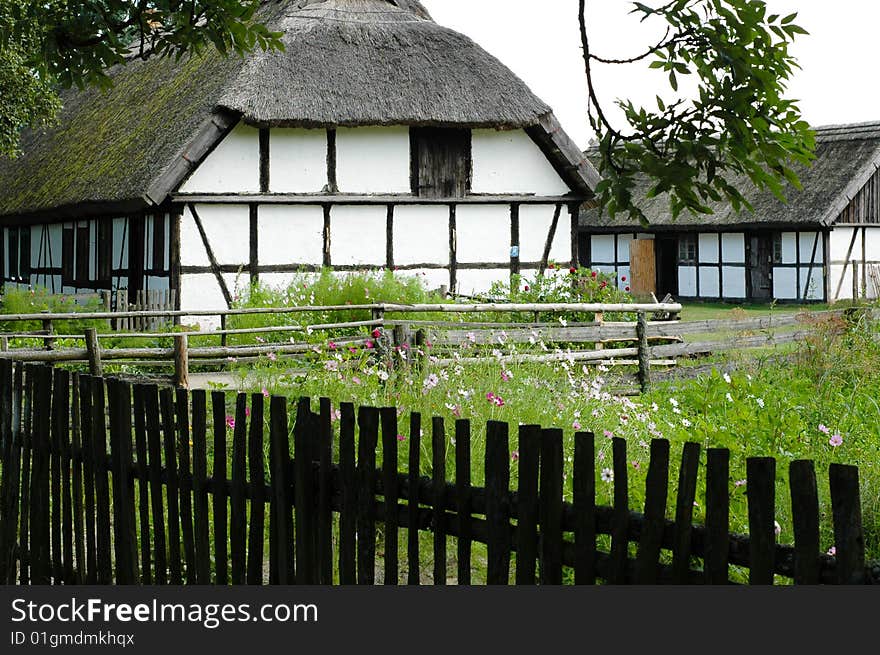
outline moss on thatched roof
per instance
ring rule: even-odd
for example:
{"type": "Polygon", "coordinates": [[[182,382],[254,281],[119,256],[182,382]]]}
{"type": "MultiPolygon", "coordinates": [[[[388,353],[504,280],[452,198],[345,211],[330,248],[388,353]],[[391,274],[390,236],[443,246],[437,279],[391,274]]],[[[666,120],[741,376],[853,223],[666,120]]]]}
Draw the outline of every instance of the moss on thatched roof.
{"type": "MultiPolygon", "coordinates": [[[[643,199],[638,203],[652,227],[671,229],[704,226],[783,226],[787,225],[826,226],[833,224],[852,198],[867,182],[880,166],[880,123],[863,123],[851,125],[839,125],[816,128],[817,145],[816,159],[811,166],[796,168],[804,190],[788,187],[785,193],[787,202],[782,202],[769,191],[756,189],[746,177],[731,179],[732,183],[743,192],[753,209],[735,212],[727,202],[710,204],[715,213],[707,216],[682,213],[676,220],[670,215],[668,198],[665,194],[654,198],[643,198],[649,187],[647,180],[641,179],[635,196],[643,199]]],[[[581,213],[580,224],[583,229],[596,228],[618,229],[623,228],[640,228],[639,223],[622,214],[613,219],[596,209],[584,208],[581,213]]]]}
{"type": "MultiPolygon", "coordinates": [[[[64,109],[57,127],[23,135],[23,155],[14,160],[0,160],[0,217],[79,214],[85,206],[100,212],[137,210],[163,201],[210,146],[209,140],[222,137],[231,117],[258,126],[309,126],[424,125],[462,127],[528,128],[543,131],[552,112],[517,76],[466,36],[436,24],[418,0],[268,0],[261,10],[261,18],[272,30],[284,32],[285,52],[261,52],[225,59],[213,51],[178,62],[166,58],[132,62],[109,72],[115,84],[107,93],[94,89],[63,92],[64,109]]],[[[561,129],[552,135],[549,155],[577,191],[588,195],[595,174],[561,129]]]]}

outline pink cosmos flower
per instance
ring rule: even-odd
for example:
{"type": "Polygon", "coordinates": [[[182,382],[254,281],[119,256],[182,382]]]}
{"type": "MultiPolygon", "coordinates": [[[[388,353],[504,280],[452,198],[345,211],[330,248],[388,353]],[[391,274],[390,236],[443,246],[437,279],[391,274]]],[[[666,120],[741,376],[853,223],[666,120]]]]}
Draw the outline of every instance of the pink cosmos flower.
{"type": "Polygon", "coordinates": [[[502,371],[501,376],[503,381],[506,382],[510,381],[512,378],[512,374],[508,371],[502,371]]]}
{"type": "Polygon", "coordinates": [[[512,461],[517,462],[519,459],[519,452],[515,450],[511,453],[511,457],[512,461]]]}
{"type": "Polygon", "coordinates": [[[632,466],[635,470],[639,470],[640,468],[640,463],[637,461],[632,461],[632,466]]]}
{"type": "Polygon", "coordinates": [[[369,341],[369,340],[365,343],[365,347],[368,349],[372,349],[374,348],[374,344],[373,341],[369,341]]]}
{"type": "Polygon", "coordinates": [[[836,546],[832,546],[828,549],[827,554],[832,557],[836,556],[836,546]]]}
{"type": "Polygon", "coordinates": [[[264,397],[265,398],[269,398],[270,394],[267,388],[263,387],[261,391],[261,392],[264,397]]]}
{"type": "Polygon", "coordinates": [[[823,424],[819,424],[818,426],[818,430],[824,434],[830,434],[830,430],[827,426],[823,424]]]}
{"type": "Polygon", "coordinates": [[[225,423],[230,429],[234,429],[235,427],[235,420],[233,416],[229,415],[227,415],[225,419],[225,423]]]}
{"type": "Polygon", "coordinates": [[[574,421],[572,426],[574,430],[581,430],[582,428],[581,424],[577,421],[574,421]]]}
{"type": "Polygon", "coordinates": [[[402,442],[406,440],[406,438],[404,435],[400,434],[397,435],[397,440],[398,442],[402,442]]]}
{"type": "Polygon", "coordinates": [[[830,438],[829,443],[832,447],[836,448],[842,445],[843,441],[842,435],[836,433],[830,438]]]}
{"type": "Polygon", "coordinates": [[[377,339],[381,337],[381,333],[380,329],[376,328],[371,333],[373,337],[377,339]]]}
{"type": "Polygon", "coordinates": [[[267,358],[271,361],[277,361],[277,355],[273,352],[271,352],[267,354],[267,358]]]}
{"type": "Polygon", "coordinates": [[[742,480],[737,480],[734,484],[735,487],[738,487],[745,486],[747,482],[745,479],[740,479],[742,480]]]}
{"type": "Polygon", "coordinates": [[[251,411],[249,407],[246,407],[245,411],[245,415],[248,419],[251,415],[251,411]]]}
{"type": "Polygon", "coordinates": [[[331,350],[336,350],[337,346],[336,346],[335,342],[331,341],[328,344],[328,348],[331,350]]]}
{"type": "Polygon", "coordinates": [[[614,438],[614,433],[610,431],[604,429],[603,434],[606,438],[610,439],[614,438]]]}

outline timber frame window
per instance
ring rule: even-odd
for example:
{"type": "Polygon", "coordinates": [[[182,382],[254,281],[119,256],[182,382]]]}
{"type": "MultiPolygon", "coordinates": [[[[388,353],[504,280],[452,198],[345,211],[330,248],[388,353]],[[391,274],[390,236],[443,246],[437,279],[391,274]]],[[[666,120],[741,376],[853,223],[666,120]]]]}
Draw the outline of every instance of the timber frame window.
{"type": "Polygon", "coordinates": [[[112,219],[98,219],[65,224],[62,233],[62,255],[61,264],[62,284],[67,287],[95,289],[94,288],[110,288],[112,275],[112,219]]]}
{"type": "Polygon", "coordinates": [[[7,267],[5,279],[13,282],[30,283],[31,264],[30,260],[31,254],[31,228],[28,226],[7,228],[7,253],[6,261],[7,267]]]}
{"type": "Polygon", "coordinates": [[[772,264],[783,264],[783,237],[781,232],[774,232],[772,238],[773,242],[772,249],[772,264]]]}
{"type": "Polygon", "coordinates": [[[680,265],[697,265],[697,236],[693,233],[680,234],[679,241],[679,250],[678,261],[680,265]]]}
{"type": "Polygon", "coordinates": [[[410,133],[411,167],[411,181],[412,193],[418,197],[433,198],[455,198],[467,196],[471,192],[472,172],[472,147],[470,130],[446,128],[411,128],[410,133]]]}

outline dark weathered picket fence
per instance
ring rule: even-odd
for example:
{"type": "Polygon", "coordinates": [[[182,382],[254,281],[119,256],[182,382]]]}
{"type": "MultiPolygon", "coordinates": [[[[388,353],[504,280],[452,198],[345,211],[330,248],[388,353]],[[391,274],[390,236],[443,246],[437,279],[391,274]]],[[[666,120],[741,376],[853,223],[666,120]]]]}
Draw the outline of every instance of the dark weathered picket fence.
{"type": "Polygon", "coordinates": [[[630,510],[625,440],[613,441],[614,500],[611,507],[597,506],[595,443],[589,432],[575,435],[572,502],[564,502],[563,431],[519,425],[517,490],[510,490],[511,452],[508,424],[490,421],[485,428],[485,486],[472,485],[471,424],[464,420],[454,422],[454,480],[446,473],[447,427],[440,417],[425,425],[425,441],[430,443],[432,477],[421,477],[422,419],[414,413],[405,429],[398,427],[398,411],[341,404],[337,423],[329,400],[321,399],[316,413],[306,398],[294,410],[283,397],[236,396],[233,428],[223,393],[189,392],[87,376],[39,365],[0,361],[0,439],[2,443],[0,581],[25,584],[371,584],[375,581],[446,584],[451,561],[456,562],[455,582],[470,585],[475,570],[490,584],[623,583],[729,583],[733,566],[747,568],[751,584],[772,584],[779,576],[801,583],[864,583],[880,579],[880,566],[865,564],[857,468],[835,464],[829,469],[836,556],[822,554],[816,473],[811,462],[792,462],[790,480],[795,546],[775,544],[775,460],[751,458],[747,466],[749,536],[729,534],[729,452],[709,449],[706,459],[706,526],[693,525],[701,446],[690,442],[683,449],[674,512],[667,512],[670,445],[661,439],[652,442],[643,514],[630,510]],[[408,472],[398,472],[400,455],[408,454],[408,472]],[[598,535],[610,535],[610,547],[602,551],[598,535]],[[399,452],[399,433],[406,434],[407,453],[399,452]],[[420,535],[425,530],[434,534],[430,549],[420,535]],[[472,545],[486,544],[477,564],[472,545]],[[454,537],[455,557],[447,553],[447,537],[454,537]],[[433,562],[433,577],[421,572],[426,562],[433,562]]]}

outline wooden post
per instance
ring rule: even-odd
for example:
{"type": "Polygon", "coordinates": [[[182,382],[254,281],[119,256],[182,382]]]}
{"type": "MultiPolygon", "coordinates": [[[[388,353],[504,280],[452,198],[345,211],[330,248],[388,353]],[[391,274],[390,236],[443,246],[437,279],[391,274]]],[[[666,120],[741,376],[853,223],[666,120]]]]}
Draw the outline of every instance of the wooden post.
{"type": "MultiPolygon", "coordinates": [[[[594,322],[601,326],[604,322],[604,312],[596,312],[594,316],[594,322]]],[[[600,341],[595,342],[595,350],[605,350],[604,344],[600,341]]]]}
{"type": "Polygon", "coordinates": [[[7,336],[3,336],[1,337],[0,338],[0,351],[5,352],[9,351],[9,340],[7,336]]]}
{"type": "MultiPolygon", "coordinates": [[[[103,290],[100,292],[102,300],[102,311],[110,314],[111,310],[112,292],[109,290],[103,290]]],[[[112,329],[112,320],[108,319],[106,322],[108,329],[112,329]]]]}
{"type": "Polygon", "coordinates": [[[650,386],[650,352],[647,334],[648,330],[646,313],[640,310],[637,315],[637,324],[636,329],[638,341],[638,376],[641,392],[645,394],[650,386]]]}
{"type": "Polygon", "coordinates": [[[225,348],[228,344],[228,335],[226,334],[227,326],[227,314],[221,314],[220,317],[221,339],[221,347],[225,348]]]}
{"type": "Polygon", "coordinates": [[[103,377],[103,371],[101,358],[100,345],[98,339],[96,328],[87,328],[85,332],[85,339],[88,356],[90,375],[97,377],[103,377]]]}
{"type": "MultiPolygon", "coordinates": [[[[52,335],[54,331],[53,324],[52,320],[47,318],[42,320],[42,325],[44,332],[48,335],[52,335]]],[[[53,338],[45,338],[44,341],[45,349],[50,351],[54,349],[55,341],[53,338]]],[[[40,313],[48,314],[50,310],[44,310],[40,313]]]]}
{"type": "Polygon", "coordinates": [[[188,339],[186,334],[180,334],[174,336],[175,385],[180,388],[188,388],[188,339]]]}

